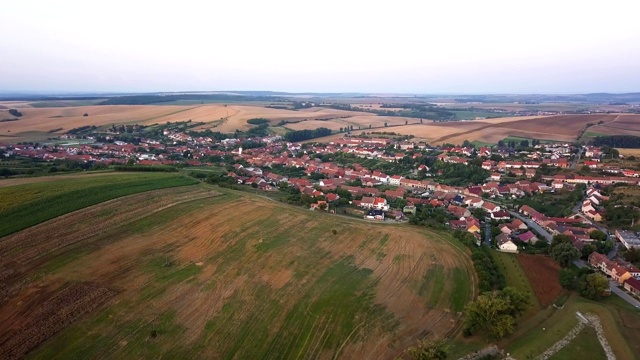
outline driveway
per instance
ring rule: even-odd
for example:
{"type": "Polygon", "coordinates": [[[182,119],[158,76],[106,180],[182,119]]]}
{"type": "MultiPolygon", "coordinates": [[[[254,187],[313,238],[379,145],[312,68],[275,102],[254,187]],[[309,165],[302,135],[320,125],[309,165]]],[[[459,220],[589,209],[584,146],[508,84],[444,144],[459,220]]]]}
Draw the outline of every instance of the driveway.
{"type": "Polygon", "coordinates": [[[547,232],[547,231],[534,221],[530,219],[525,217],[518,213],[513,211],[509,211],[510,214],[515,217],[521,220],[529,227],[533,229],[550,243],[552,239],[552,235],[547,232]]]}

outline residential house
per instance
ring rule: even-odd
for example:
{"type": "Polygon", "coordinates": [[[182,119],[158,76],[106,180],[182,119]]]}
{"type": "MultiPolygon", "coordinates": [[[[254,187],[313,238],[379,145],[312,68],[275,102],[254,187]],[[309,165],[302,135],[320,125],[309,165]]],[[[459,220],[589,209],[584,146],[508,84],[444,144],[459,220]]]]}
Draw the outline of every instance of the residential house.
{"type": "Polygon", "coordinates": [[[509,235],[505,234],[501,234],[497,236],[495,240],[498,247],[500,251],[505,252],[513,253],[517,253],[518,251],[517,245],[512,241],[509,235]]]}
{"type": "Polygon", "coordinates": [[[399,186],[401,181],[403,178],[403,177],[399,175],[395,175],[390,177],[389,182],[390,184],[395,186],[399,186]]]}
{"type": "Polygon", "coordinates": [[[624,281],[624,285],[623,285],[626,290],[630,292],[636,296],[640,296],[640,280],[636,279],[632,277],[632,278],[627,279],[624,281]]]}
{"type": "Polygon", "coordinates": [[[458,206],[454,205],[450,205],[447,207],[447,211],[449,212],[459,219],[466,218],[470,216],[471,216],[471,214],[469,210],[465,208],[458,206]]]}
{"type": "Polygon", "coordinates": [[[626,280],[633,276],[625,269],[614,262],[608,259],[605,255],[594,252],[588,256],[589,263],[614,280],[621,284],[626,280]]]}
{"type": "Polygon", "coordinates": [[[490,202],[483,202],[482,207],[484,210],[490,213],[497,212],[501,210],[500,206],[490,202]]]}
{"type": "Polygon", "coordinates": [[[523,242],[525,243],[529,243],[534,244],[538,241],[538,238],[530,231],[525,232],[525,233],[518,235],[518,239],[523,242]]]}
{"type": "Polygon", "coordinates": [[[499,211],[491,212],[491,218],[497,220],[506,220],[510,219],[510,216],[509,212],[503,210],[499,211]]]}

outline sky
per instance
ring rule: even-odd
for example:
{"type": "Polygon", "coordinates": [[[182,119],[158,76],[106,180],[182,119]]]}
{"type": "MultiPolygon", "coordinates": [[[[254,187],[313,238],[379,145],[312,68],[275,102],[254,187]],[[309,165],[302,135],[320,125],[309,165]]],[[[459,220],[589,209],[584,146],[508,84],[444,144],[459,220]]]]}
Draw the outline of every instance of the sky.
{"type": "Polygon", "coordinates": [[[297,92],[347,92],[433,94],[640,92],[640,27],[637,20],[640,4],[637,0],[601,1],[546,0],[534,1],[449,0],[445,1],[252,1],[173,1],[115,0],[104,2],[57,0],[3,1],[0,11],[0,91],[43,92],[131,92],[261,90],[297,92]]]}

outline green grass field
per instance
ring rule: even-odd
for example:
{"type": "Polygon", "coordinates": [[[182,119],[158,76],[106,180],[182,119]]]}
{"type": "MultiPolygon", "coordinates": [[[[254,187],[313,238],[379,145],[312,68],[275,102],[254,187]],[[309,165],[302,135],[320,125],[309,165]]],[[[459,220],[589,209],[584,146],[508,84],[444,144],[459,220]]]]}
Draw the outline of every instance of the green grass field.
{"type": "MultiPolygon", "coordinates": [[[[578,321],[575,315],[576,311],[598,315],[603,327],[608,341],[614,352],[619,359],[637,359],[636,354],[640,354],[640,312],[618,298],[613,296],[602,302],[597,302],[582,298],[574,294],[567,301],[563,309],[555,309],[551,307],[540,312],[520,325],[515,334],[500,343],[515,359],[525,359],[537,356],[543,352],[568,333],[571,329],[577,325],[578,321]]],[[[581,344],[571,345],[576,347],[581,344]]]]}
{"type": "Polygon", "coordinates": [[[515,287],[515,288],[529,296],[530,304],[529,308],[523,315],[524,319],[534,315],[541,310],[541,306],[537,299],[522,267],[515,254],[504,253],[497,251],[490,251],[500,270],[505,277],[507,286],[515,287]]]}
{"type": "Polygon", "coordinates": [[[598,340],[596,332],[592,327],[586,327],[570,343],[550,358],[553,360],[594,359],[606,359],[606,355],[601,345],[598,340]]]}
{"type": "Polygon", "coordinates": [[[0,218],[4,221],[0,222],[0,237],[4,236],[64,214],[112,199],[141,192],[171,187],[195,184],[197,181],[179,174],[149,173],[138,173],[134,174],[128,174],[66,179],[61,178],[60,181],[36,183],[0,188],[0,218]]]}

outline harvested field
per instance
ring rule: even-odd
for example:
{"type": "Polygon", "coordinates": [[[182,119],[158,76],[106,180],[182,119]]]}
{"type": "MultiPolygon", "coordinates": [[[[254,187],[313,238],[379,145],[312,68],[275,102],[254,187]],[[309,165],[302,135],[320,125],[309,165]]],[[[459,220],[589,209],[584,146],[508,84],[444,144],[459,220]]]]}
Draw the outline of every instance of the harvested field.
{"type": "MultiPolygon", "coordinates": [[[[139,124],[148,125],[161,123],[191,120],[197,122],[212,123],[199,128],[213,128],[217,131],[224,132],[232,132],[237,129],[246,130],[251,126],[245,121],[252,118],[269,118],[274,125],[281,120],[296,122],[307,120],[324,119],[324,120],[357,115],[371,115],[366,113],[348,111],[325,108],[314,108],[297,111],[266,108],[257,106],[215,104],[215,105],[182,106],[172,105],[103,105],[68,107],[33,108],[25,107],[20,110],[23,114],[19,121],[6,122],[0,123],[0,135],[9,139],[13,137],[19,138],[39,135],[46,137],[63,133],[73,128],[90,125],[101,126],[109,126],[113,124],[139,124]]],[[[11,117],[7,110],[0,110],[0,118],[11,117]]]]}
{"type": "MultiPolygon", "coordinates": [[[[460,144],[465,140],[489,143],[495,143],[509,136],[515,136],[525,138],[564,141],[575,141],[588,124],[596,124],[602,120],[605,124],[616,121],[627,115],[562,115],[561,116],[535,117],[522,117],[436,123],[428,123],[394,127],[388,130],[401,134],[411,135],[435,145],[446,143],[460,144]]],[[[591,127],[588,131],[597,131],[605,125],[591,127]]],[[[632,117],[626,120],[635,121],[636,116],[628,115],[632,117]]],[[[640,116],[636,117],[640,122],[640,116]]]]}
{"type": "MultiPolygon", "coordinates": [[[[0,319],[11,318],[23,323],[29,320],[11,304],[25,303],[38,288],[47,288],[51,299],[69,283],[90,284],[117,293],[103,308],[66,327],[29,355],[34,358],[94,358],[137,358],[158,357],[209,358],[358,358],[391,359],[424,334],[446,335],[456,332],[460,325],[459,312],[474,293],[474,272],[466,249],[451,240],[448,234],[395,225],[374,224],[286,206],[251,195],[224,190],[222,195],[178,203],[174,200],[192,193],[185,188],[162,190],[170,205],[147,216],[122,215],[100,229],[91,230],[116,207],[128,214],[142,214],[158,207],[155,201],[138,200],[127,205],[124,198],[69,214],[69,219],[57,219],[12,235],[17,258],[31,251],[20,246],[18,237],[37,238],[46,253],[33,253],[21,278],[22,287],[0,306],[0,319]],[[74,239],[70,244],[58,249],[56,239],[74,239]],[[58,231],[55,237],[37,236],[48,231],[58,231]],[[44,278],[33,274],[48,274],[44,278]]],[[[37,308],[47,301],[44,296],[36,298],[28,305],[37,308]]],[[[6,339],[7,330],[1,328],[0,339],[6,339]]]]}
{"type": "Polygon", "coordinates": [[[626,148],[616,148],[616,150],[618,150],[621,155],[627,156],[631,156],[640,157],[640,149],[626,148]]]}
{"type": "Polygon", "coordinates": [[[60,252],[88,246],[87,240],[111,228],[132,222],[136,220],[153,214],[166,208],[185,202],[217,195],[217,193],[210,190],[201,189],[194,187],[181,187],[147,192],[109,201],[86,209],[70,213],[32,227],[9,236],[3,237],[0,243],[0,305],[8,295],[15,295],[20,289],[25,276],[42,262],[38,259],[50,259],[60,252]]]}
{"type": "Polygon", "coordinates": [[[84,315],[95,310],[116,294],[114,291],[89,284],[79,283],[72,283],[65,285],[48,298],[43,294],[36,295],[47,299],[33,307],[19,306],[25,313],[11,318],[0,318],[5,330],[0,338],[0,354],[3,359],[21,359],[30,351],[84,315]]]}
{"type": "Polygon", "coordinates": [[[556,298],[560,296],[564,291],[559,282],[559,276],[560,266],[551,258],[547,256],[523,254],[518,254],[517,258],[523,268],[536,296],[542,307],[550,306],[556,298]]]}

